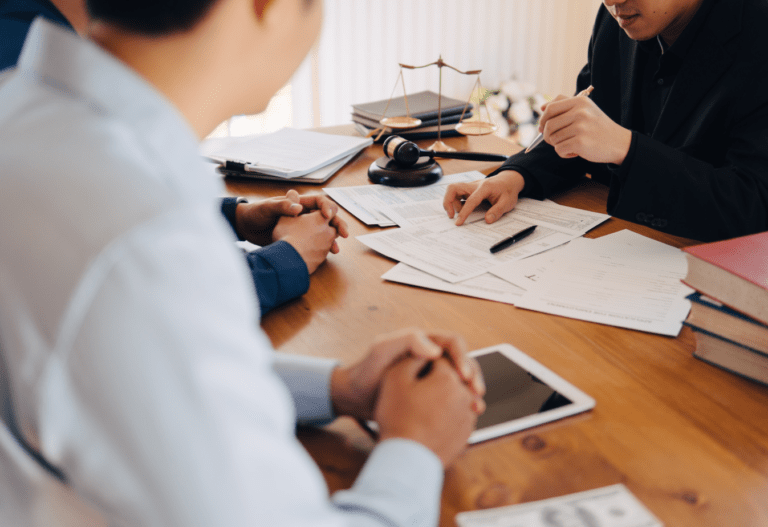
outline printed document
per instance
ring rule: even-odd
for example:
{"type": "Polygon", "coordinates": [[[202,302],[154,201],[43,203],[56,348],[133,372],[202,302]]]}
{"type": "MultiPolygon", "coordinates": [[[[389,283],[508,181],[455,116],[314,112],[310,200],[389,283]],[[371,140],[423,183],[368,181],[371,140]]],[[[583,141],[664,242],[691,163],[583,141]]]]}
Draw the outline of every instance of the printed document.
{"type": "MultiPolygon", "coordinates": [[[[525,290],[527,290],[540,280],[547,267],[549,267],[568,245],[567,243],[560,246],[524,259],[491,269],[491,273],[500,278],[525,290]]],[[[585,237],[584,241],[589,241],[585,237]]]]}
{"type": "Polygon", "coordinates": [[[391,226],[399,224],[389,217],[391,211],[394,206],[402,216],[400,226],[412,225],[447,216],[441,205],[447,186],[452,183],[475,181],[486,177],[476,170],[452,175],[444,176],[431,185],[410,188],[394,187],[376,184],[347,187],[331,187],[323,189],[331,198],[366,225],[391,226]]]}
{"type": "Polygon", "coordinates": [[[503,507],[460,513],[455,518],[459,527],[548,527],[559,526],[610,527],[663,527],[663,525],[622,483],[582,492],[538,501],[503,507]]]}
{"type": "Polygon", "coordinates": [[[215,138],[205,140],[201,145],[201,152],[204,156],[222,163],[232,161],[245,164],[245,170],[276,176],[288,179],[306,175],[334,162],[358,152],[372,143],[372,139],[349,136],[328,134],[314,131],[284,128],[274,133],[252,136],[215,138]]]}
{"type": "Polygon", "coordinates": [[[488,273],[457,283],[451,283],[402,263],[399,263],[381,277],[386,280],[446,292],[500,302],[514,305],[516,301],[526,291],[516,286],[488,273]]]}
{"type": "Polygon", "coordinates": [[[519,307],[572,318],[632,329],[672,336],[678,335],[690,308],[690,302],[685,298],[692,290],[681,282],[687,271],[686,259],[680,250],[627,230],[594,240],[576,239],[561,250],[535,283],[515,305],[519,307]]]}
{"type": "Polygon", "coordinates": [[[444,216],[439,219],[409,227],[360,236],[356,238],[369,247],[384,255],[433,275],[452,284],[479,276],[498,266],[542,252],[572,240],[607,219],[607,215],[561,206],[551,202],[542,202],[525,198],[520,200],[517,207],[493,224],[487,224],[482,219],[457,227],[453,220],[444,216]],[[509,248],[494,254],[490,253],[490,246],[531,225],[538,225],[533,234],[509,248]]]}

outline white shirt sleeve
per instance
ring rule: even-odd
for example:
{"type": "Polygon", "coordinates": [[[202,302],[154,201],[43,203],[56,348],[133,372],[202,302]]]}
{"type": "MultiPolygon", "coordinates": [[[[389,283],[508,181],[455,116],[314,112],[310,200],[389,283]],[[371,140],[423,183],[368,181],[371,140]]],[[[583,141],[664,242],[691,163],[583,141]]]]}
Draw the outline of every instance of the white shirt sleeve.
{"type": "MultiPolygon", "coordinates": [[[[251,280],[213,207],[198,210],[178,209],[144,223],[108,246],[89,267],[65,312],[53,353],[41,373],[32,405],[37,415],[39,444],[48,459],[65,472],[74,488],[102,511],[115,526],[171,527],[267,525],[271,526],[370,525],[435,525],[438,519],[442,468],[438,459],[422,445],[406,440],[387,441],[375,448],[353,488],[330,499],[322,475],[294,436],[295,412],[288,390],[272,370],[273,352],[265,335],[260,331],[251,280]]],[[[314,387],[306,398],[309,413],[319,418],[331,405],[314,387]]]]}
{"type": "Polygon", "coordinates": [[[322,358],[274,353],[273,367],[275,371],[287,387],[293,399],[297,415],[297,421],[302,424],[322,425],[332,420],[336,417],[333,411],[331,401],[330,384],[332,372],[339,363],[335,360],[322,358]]]}

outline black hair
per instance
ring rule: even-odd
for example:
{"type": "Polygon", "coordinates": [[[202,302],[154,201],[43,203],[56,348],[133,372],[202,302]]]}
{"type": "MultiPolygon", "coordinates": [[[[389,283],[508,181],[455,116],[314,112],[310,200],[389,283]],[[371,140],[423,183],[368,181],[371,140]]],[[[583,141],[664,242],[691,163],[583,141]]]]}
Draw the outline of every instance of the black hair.
{"type": "Polygon", "coordinates": [[[204,17],[218,0],[87,0],[87,8],[91,16],[95,19],[110,23],[129,31],[154,36],[189,30],[204,17]]]}

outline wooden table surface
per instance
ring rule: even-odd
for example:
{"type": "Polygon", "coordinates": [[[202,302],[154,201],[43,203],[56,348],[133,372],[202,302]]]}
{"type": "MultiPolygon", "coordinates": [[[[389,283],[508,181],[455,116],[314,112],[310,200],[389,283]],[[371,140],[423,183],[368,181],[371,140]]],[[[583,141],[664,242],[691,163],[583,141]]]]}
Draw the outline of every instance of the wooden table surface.
{"type": "MultiPolygon", "coordinates": [[[[356,241],[355,236],[380,230],[369,228],[342,210],[351,231],[350,239],[340,241],[341,253],[333,256],[313,274],[308,294],[269,313],[261,324],[280,352],[333,357],[349,363],[364,355],[372,338],[380,333],[411,326],[453,330],[463,334],[472,350],[507,341],[594,397],[597,404],[593,411],[469,447],[446,473],[440,525],[452,527],[457,512],[527,502],[623,482],[666,526],[768,526],[768,389],[692,358],[695,342],[688,327],[675,339],[518,309],[510,305],[386,282],[379,277],[395,264],[356,241]]],[[[299,438],[322,469],[331,491],[350,487],[374,444],[351,419],[341,418],[325,429],[299,429],[299,438]]],[[[608,189],[586,178],[578,187],[553,198],[558,203],[604,213],[608,189]]],[[[381,147],[374,144],[323,186],[367,185],[367,168],[381,153],[381,147]]],[[[656,232],[649,228],[612,218],[586,235],[595,238],[626,228],[680,248],[694,242],[656,232]]],[[[231,179],[226,187],[233,195],[264,197],[284,194],[291,185],[231,179]]],[[[447,139],[456,149],[511,154],[518,148],[503,139],[488,137],[447,139]]],[[[498,164],[440,160],[446,175],[473,169],[487,174],[498,164]]],[[[296,186],[300,193],[321,191],[316,185],[296,186]]],[[[420,146],[425,149],[432,141],[421,141],[420,146]]]]}

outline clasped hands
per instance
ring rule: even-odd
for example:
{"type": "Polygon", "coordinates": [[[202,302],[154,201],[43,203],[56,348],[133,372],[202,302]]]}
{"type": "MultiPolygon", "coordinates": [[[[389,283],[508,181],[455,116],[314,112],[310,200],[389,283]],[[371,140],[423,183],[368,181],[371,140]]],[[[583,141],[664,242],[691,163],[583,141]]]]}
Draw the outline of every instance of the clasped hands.
{"type": "MultiPolygon", "coordinates": [[[[633,133],[613,121],[588,97],[580,96],[565,97],[561,95],[542,106],[543,113],[539,123],[539,130],[543,135],[545,141],[554,147],[556,153],[563,158],[580,157],[592,162],[622,164],[628,153],[633,133]]],[[[516,206],[519,194],[523,190],[525,183],[523,176],[518,172],[509,170],[477,182],[452,184],[447,188],[443,204],[445,210],[450,218],[456,216],[456,225],[462,225],[473,210],[484,201],[490,202],[491,206],[485,215],[485,222],[493,223],[516,206]]]]}
{"type": "Polygon", "coordinates": [[[446,466],[465,449],[470,434],[475,428],[477,416],[485,411],[484,395],[485,387],[479,366],[475,360],[467,356],[466,344],[462,338],[452,333],[426,332],[413,329],[407,329],[378,337],[370,348],[368,354],[359,362],[350,366],[340,366],[334,370],[331,380],[331,399],[335,413],[362,419],[375,419],[378,424],[380,440],[395,438],[411,439],[432,450],[446,466]],[[425,367],[430,361],[433,365],[425,375],[425,367]]]}
{"type": "Polygon", "coordinates": [[[329,251],[334,254],[339,252],[337,237],[347,238],[349,234],[347,223],[337,216],[338,206],[326,196],[319,194],[300,195],[294,190],[289,190],[285,196],[266,199],[258,202],[238,204],[235,213],[235,228],[241,238],[258,245],[263,246],[276,241],[286,241],[294,247],[306,264],[310,274],[324,261],[329,251]]]}

